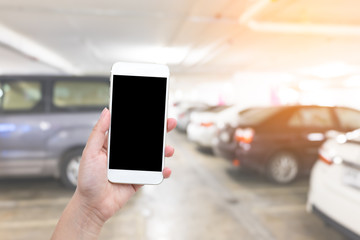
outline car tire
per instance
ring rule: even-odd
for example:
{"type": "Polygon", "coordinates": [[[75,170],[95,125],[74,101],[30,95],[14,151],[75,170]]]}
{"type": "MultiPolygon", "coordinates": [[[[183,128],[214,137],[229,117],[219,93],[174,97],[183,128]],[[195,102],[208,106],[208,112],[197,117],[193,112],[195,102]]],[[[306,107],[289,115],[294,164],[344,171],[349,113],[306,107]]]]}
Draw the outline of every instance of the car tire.
{"type": "Polygon", "coordinates": [[[291,152],[287,151],[282,151],[274,154],[270,159],[267,165],[267,174],[270,179],[277,183],[282,184],[287,184],[295,180],[299,172],[299,163],[297,158],[296,155],[291,152]]]}
{"type": "Polygon", "coordinates": [[[77,183],[78,171],[83,149],[78,149],[75,149],[71,150],[64,154],[60,164],[60,179],[63,184],[66,188],[72,189],[76,189],[77,183]]]}

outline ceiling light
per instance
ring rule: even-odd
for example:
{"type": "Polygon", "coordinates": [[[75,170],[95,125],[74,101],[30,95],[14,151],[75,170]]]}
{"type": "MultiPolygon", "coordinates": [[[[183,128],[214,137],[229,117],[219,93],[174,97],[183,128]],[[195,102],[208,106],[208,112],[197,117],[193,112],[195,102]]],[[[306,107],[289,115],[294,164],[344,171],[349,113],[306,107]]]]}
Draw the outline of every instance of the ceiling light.
{"type": "Polygon", "coordinates": [[[188,48],[184,47],[171,47],[149,46],[141,46],[137,45],[133,46],[108,46],[106,47],[101,47],[101,49],[96,49],[97,52],[102,52],[102,55],[97,55],[105,60],[107,59],[111,59],[114,61],[122,60],[123,61],[146,62],[151,62],[156,63],[173,65],[181,63],[184,59],[188,53],[188,48]],[[106,59],[103,57],[106,56],[106,59]]]}
{"type": "Polygon", "coordinates": [[[300,73],[308,75],[312,75],[312,76],[326,79],[327,78],[334,78],[343,76],[348,75],[353,73],[358,69],[354,67],[347,64],[343,62],[327,62],[329,63],[322,64],[318,66],[307,68],[300,70],[300,73]]]}
{"type": "Polygon", "coordinates": [[[163,47],[156,50],[158,51],[156,55],[157,55],[157,59],[160,63],[172,65],[179,64],[184,60],[187,55],[189,51],[189,49],[185,47],[163,47]]]}
{"type": "Polygon", "coordinates": [[[347,79],[343,82],[343,85],[346,87],[360,87],[360,75],[357,75],[353,76],[347,79]]]}
{"type": "Polygon", "coordinates": [[[261,32],[275,32],[279,33],[300,34],[331,35],[360,36],[360,27],[356,26],[340,25],[332,24],[334,25],[326,24],[316,24],[292,23],[270,22],[260,22],[253,20],[248,20],[247,25],[251,30],[261,32]]]}
{"type": "Polygon", "coordinates": [[[303,91],[310,91],[317,90],[321,89],[325,87],[325,83],[321,81],[315,80],[304,80],[300,82],[299,83],[299,89],[303,91]]]}

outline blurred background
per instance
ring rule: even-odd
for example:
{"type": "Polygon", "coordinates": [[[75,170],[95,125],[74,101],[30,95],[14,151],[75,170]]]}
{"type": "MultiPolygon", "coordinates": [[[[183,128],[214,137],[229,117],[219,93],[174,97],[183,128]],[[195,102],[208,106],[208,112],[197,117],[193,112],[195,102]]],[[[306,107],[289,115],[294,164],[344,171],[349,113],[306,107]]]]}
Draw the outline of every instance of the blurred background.
{"type": "MultiPolygon", "coordinates": [[[[110,67],[115,61],[146,62],[167,64],[172,72],[169,101],[169,116],[178,119],[178,128],[167,136],[167,144],[175,147],[175,156],[166,162],[173,171],[172,177],[158,186],[146,186],[114,217],[104,226],[100,239],[259,239],[263,240],[282,239],[360,239],[360,83],[360,18],[358,12],[359,2],[354,0],[153,0],[54,1],[33,0],[0,0],[0,238],[8,240],[23,239],[49,239],[58,219],[76,187],[77,172],[82,151],[91,130],[102,110],[108,104],[110,67]]],[[[150,139],[139,136],[139,143],[146,144],[150,139]]]]}

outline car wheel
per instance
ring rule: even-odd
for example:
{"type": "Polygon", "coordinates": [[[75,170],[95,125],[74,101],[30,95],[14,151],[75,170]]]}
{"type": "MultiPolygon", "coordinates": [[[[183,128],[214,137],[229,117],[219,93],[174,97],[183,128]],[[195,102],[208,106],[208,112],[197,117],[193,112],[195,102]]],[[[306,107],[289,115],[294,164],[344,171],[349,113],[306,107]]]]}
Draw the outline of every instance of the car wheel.
{"type": "Polygon", "coordinates": [[[289,152],[278,152],[270,158],[269,165],[268,163],[267,170],[268,176],[274,181],[278,183],[284,184],[292,182],[297,176],[299,171],[299,165],[296,157],[293,153],[289,152]]]}
{"type": "Polygon", "coordinates": [[[78,173],[80,161],[82,154],[82,149],[78,149],[67,152],[66,154],[65,154],[61,162],[60,171],[60,175],[61,181],[67,188],[74,189],[76,188],[77,184],[78,173]]]}

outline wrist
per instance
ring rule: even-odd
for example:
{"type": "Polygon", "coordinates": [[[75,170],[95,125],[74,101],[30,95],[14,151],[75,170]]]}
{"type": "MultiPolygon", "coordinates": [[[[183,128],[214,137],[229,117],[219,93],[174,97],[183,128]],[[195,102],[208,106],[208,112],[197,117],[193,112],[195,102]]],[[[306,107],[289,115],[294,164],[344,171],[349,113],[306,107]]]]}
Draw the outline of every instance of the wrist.
{"type": "Polygon", "coordinates": [[[71,221],[75,230],[77,237],[76,239],[97,239],[105,222],[100,216],[97,210],[87,205],[83,198],[82,199],[80,194],[76,190],[73,196],[65,211],[70,212],[73,218],[71,221]]]}
{"type": "Polygon", "coordinates": [[[91,208],[87,206],[76,190],[71,200],[65,209],[58,223],[51,239],[53,240],[72,239],[87,239],[85,240],[97,239],[105,222],[99,215],[96,210],[91,208]]]}
{"type": "Polygon", "coordinates": [[[88,205],[84,199],[82,199],[81,194],[79,194],[77,190],[76,190],[71,201],[73,202],[75,208],[76,206],[78,213],[80,216],[81,221],[78,222],[79,226],[84,228],[85,229],[101,230],[102,226],[104,225],[106,220],[102,218],[102,217],[98,210],[88,205]]]}

